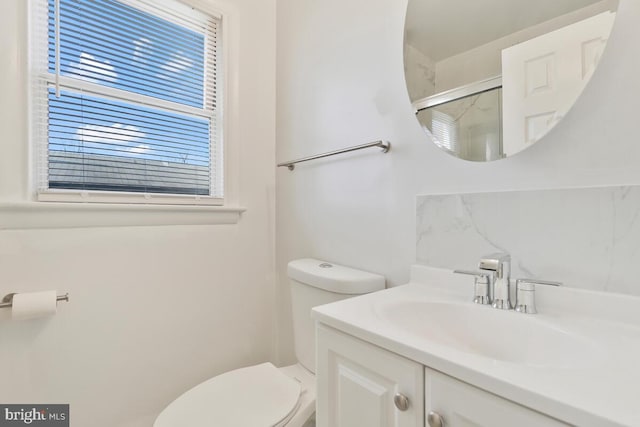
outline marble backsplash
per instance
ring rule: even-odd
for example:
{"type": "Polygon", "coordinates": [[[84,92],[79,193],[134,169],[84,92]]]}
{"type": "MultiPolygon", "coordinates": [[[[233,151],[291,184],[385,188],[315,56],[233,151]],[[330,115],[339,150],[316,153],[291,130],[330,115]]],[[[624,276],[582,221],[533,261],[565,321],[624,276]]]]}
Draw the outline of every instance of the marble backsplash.
{"type": "Polygon", "coordinates": [[[476,269],[479,257],[496,252],[506,252],[512,255],[512,278],[535,278],[562,282],[568,286],[630,294],[640,295],[640,186],[594,188],[417,196],[417,262],[436,267],[455,269],[476,269]]]}

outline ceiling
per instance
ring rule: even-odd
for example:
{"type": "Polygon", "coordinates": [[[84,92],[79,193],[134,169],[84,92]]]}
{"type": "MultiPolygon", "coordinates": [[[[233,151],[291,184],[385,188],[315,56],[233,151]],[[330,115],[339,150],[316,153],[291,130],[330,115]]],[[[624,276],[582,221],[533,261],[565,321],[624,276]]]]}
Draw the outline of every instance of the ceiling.
{"type": "Polygon", "coordinates": [[[406,20],[406,41],[424,53],[435,62],[529,27],[588,6],[600,4],[606,8],[617,2],[609,0],[410,0],[406,20]]]}

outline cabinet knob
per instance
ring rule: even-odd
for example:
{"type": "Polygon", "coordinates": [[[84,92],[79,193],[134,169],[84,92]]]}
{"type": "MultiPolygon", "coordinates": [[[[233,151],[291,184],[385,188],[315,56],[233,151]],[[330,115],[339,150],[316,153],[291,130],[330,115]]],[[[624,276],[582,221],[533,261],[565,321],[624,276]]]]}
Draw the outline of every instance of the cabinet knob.
{"type": "Polygon", "coordinates": [[[397,393],[394,397],[394,402],[397,409],[401,411],[406,411],[409,407],[409,399],[404,395],[400,393],[397,393]]]}
{"type": "Polygon", "coordinates": [[[444,419],[441,415],[434,411],[430,411],[428,414],[427,419],[429,427],[444,427],[445,423],[444,419]]]}

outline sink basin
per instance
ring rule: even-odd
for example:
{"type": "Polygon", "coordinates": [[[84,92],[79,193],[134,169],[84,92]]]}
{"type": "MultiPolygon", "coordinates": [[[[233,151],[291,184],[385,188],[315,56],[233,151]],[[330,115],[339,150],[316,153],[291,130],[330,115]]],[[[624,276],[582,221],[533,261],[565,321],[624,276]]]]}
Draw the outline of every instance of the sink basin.
{"type": "Polygon", "coordinates": [[[543,320],[540,315],[529,315],[495,309],[477,304],[446,301],[396,301],[378,303],[375,311],[379,317],[402,330],[421,339],[459,351],[473,354],[503,362],[522,364],[540,367],[577,368],[595,364],[599,355],[598,346],[587,338],[556,325],[551,320],[543,320]]]}
{"type": "MultiPolygon", "coordinates": [[[[539,287],[536,292],[539,314],[522,314],[512,311],[499,310],[472,303],[473,281],[446,270],[420,265],[412,266],[411,279],[407,284],[317,307],[312,310],[312,316],[322,328],[332,328],[344,334],[370,343],[418,364],[410,364],[414,376],[421,365],[563,421],[570,425],[589,427],[640,426],[638,399],[640,395],[640,297],[565,287],[539,287]]],[[[350,355],[367,358],[365,351],[341,346],[350,355]]],[[[462,399],[475,408],[481,408],[485,400],[462,399]]],[[[455,400],[464,394],[452,388],[446,394],[455,400]]],[[[335,363],[335,356],[325,353],[323,363],[335,363]]],[[[489,415],[498,410],[502,416],[502,407],[490,406],[489,415]]],[[[507,425],[536,425],[524,421],[507,425]]],[[[426,386],[427,393],[432,394],[434,387],[426,386]]],[[[435,398],[433,405],[445,401],[435,398]]]]}

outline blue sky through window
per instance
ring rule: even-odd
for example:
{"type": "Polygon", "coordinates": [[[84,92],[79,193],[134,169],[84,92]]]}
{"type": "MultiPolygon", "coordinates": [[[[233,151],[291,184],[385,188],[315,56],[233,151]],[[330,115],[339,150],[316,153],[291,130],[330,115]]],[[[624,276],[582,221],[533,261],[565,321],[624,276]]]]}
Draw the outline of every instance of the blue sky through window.
{"type": "MultiPolygon", "coordinates": [[[[49,124],[50,182],[54,174],[64,181],[63,167],[69,167],[68,175],[77,174],[79,154],[85,156],[81,169],[86,188],[100,189],[107,182],[123,183],[130,180],[129,191],[149,191],[149,187],[160,188],[159,181],[164,180],[169,183],[159,192],[175,192],[171,189],[187,187],[183,192],[201,194],[209,184],[210,150],[210,120],[175,112],[63,89],[59,98],[49,89],[49,124]],[[105,158],[129,158],[121,164],[104,162],[105,158]],[[61,153],[68,153],[66,157],[59,157],[61,153]],[[190,179],[196,183],[187,184],[190,179]]],[[[114,0],[61,0],[60,23],[60,75],[198,108],[203,108],[204,90],[205,39],[204,35],[114,0]]],[[[55,73],[55,35],[54,0],[49,0],[48,68],[50,73],[55,73]]]]}
{"type": "Polygon", "coordinates": [[[56,98],[53,87],[49,92],[49,149],[55,151],[126,156],[135,155],[154,160],[204,166],[208,165],[210,156],[209,143],[209,120],[202,119],[106,99],[62,90],[60,98],[56,98]]]}
{"type": "MultiPolygon", "coordinates": [[[[175,102],[199,108],[203,108],[204,66],[204,35],[113,0],[61,0],[61,46],[60,50],[61,74],[116,88],[175,102]]],[[[49,72],[55,72],[55,39],[54,0],[49,0],[49,72]]]]}

